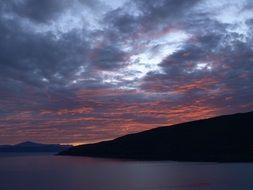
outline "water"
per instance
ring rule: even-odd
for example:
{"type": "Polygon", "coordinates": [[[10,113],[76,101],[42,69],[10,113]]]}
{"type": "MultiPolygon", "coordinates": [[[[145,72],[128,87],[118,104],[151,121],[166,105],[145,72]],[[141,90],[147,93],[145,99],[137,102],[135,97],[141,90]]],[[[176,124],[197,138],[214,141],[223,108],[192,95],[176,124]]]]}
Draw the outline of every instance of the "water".
{"type": "Polygon", "coordinates": [[[110,160],[79,157],[71,157],[55,156],[47,154],[10,154],[6,155],[0,155],[0,189],[3,190],[90,190],[253,190],[253,164],[249,163],[231,163],[227,164],[209,163],[172,162],[168,161],[160,162],[150,162],[130,161],[110,160]]]}

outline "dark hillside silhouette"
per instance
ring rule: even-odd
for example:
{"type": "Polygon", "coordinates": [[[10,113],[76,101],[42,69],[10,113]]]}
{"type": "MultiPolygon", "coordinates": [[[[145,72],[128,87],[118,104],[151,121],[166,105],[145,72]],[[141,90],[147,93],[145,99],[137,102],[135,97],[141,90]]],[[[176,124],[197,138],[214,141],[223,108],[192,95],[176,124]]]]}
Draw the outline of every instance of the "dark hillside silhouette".
{"type": "Polygon", "coordinates": [[[67,145],[51,144],[41,144],[28,141],[19,144],[13,145],[0,145],[0,152],[57,152],[65,150],[71,147],[72,146],[67,145]]]}
{"type": "Polygon", "coordinates": [[[166,127],[161,127],[134,134],[131,134],[117,138],[113,140],[92,144],[82,145],[73,147],[58,154],[62,155],[85,156],[111,158],[117,158],[143,160],[171,160],[194,161],[253,161],[253,112],[243,113],[223,116],[184,123],[166,127]]]}

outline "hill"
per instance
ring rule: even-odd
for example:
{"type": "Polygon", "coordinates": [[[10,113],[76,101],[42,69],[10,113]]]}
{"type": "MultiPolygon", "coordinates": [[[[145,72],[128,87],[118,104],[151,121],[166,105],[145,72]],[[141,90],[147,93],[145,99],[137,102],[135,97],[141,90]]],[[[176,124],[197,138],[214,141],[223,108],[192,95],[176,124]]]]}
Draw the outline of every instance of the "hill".
{"type": "Polygon", "coordinates": [[[71,146],[66,145],[52,144],[41,144],[33,142],[27,141],[28,142],[24,142],[14,145],[0,145],[0,152],[59,152],[67,149],[71,147],[71,146]]]}
{"type": "Polygon", "coordinates": [[[243,113],[223,116],[195,121],[165,127],[161,127],[134,134],[131,134],[117,138],[113,140],[92,144],[82,145],[74,147],[59,153],[61,155],[84,156],[112,158],[134,159],[137,160],[169,160],[192,161],[218,161],[222,162],[253,161],[253,112],[243,113]]]}

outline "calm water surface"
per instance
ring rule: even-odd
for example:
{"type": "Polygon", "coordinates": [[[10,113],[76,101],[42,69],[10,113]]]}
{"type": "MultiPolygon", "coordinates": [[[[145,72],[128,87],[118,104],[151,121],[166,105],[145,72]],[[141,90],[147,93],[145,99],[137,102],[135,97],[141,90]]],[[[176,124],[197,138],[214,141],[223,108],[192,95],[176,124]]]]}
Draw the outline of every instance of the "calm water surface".
{"type": "Polygon", "coordinates": [[[131,161],[109,160],[80,157],[71,157],[55,156],[47,154],[32,154],[28,155],[22,154],[0,154],[0,189],[3,190],[253,190],[253,164],[246,163],[232,164],[202,163],[170,162],[147,162],[131,161]]]}

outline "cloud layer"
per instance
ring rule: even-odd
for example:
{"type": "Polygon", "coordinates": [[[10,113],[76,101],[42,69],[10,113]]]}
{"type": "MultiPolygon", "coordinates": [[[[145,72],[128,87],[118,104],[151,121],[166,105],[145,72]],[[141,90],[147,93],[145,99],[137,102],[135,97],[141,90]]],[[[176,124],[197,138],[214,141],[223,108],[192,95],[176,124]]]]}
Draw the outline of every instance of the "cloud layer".
{"type": "Polygon", "coordinates": [[[28,139],[37,141],[55,143],[83,143],[109,139],[125,134],[140,131],[154,127],[225,114],[248,111],[253,109],[253,92],[252,88],[253,78],[253,38],[252,34],[253,24],[252,2],[247,0],[237,1],[222,0],[218,2],[206,0],[184,0],[180,1],[172,0],[135,0],[110,1],[98,0],[74,0],[70,1],[46,0],[41,1],[27,0],[0,1],[0,139],[0,143],[14,143],[28,139]]]}

